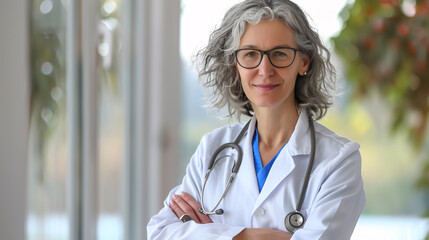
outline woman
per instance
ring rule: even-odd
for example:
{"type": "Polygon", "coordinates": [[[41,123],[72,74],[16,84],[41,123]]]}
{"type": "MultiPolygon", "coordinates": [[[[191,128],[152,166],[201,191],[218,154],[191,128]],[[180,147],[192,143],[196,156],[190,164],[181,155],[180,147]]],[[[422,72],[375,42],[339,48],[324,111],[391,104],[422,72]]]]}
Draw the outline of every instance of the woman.
{"type": "Polygon", "coordinates": [[[148,239],[349,239],[365,203],[365,197],[361,175],[361,160],[358,144],[338,136],[313,120],[322,118],[330,106],[335,74],[328,51],[322,44],[318,35],[310,26],[303,11],[295,4],[287,0],[246,0],[232,7],[226,14],[220,27],[213,32],[207,46],[197,56],[202,65],[200,76],[208,87],[214,88],[212,103],[214,108],[228,107],[230,116],[244,114],[251,117],[249,125],[239,123],[217,129],[205,135],[190,162],[182,184],[173,189],[165,201],[165,207],[149,221],[148,228],[148,239]],[[211,158],[218,147],[225,143],[232,142],[240,135],[237,141],[242,150],[242,162],[233,182],[223,197],[228,180],[239,156],[236,150],[229,148],[222,150],[206,183],[205,178],[211,158]],[[291,229],[285,222],[287,214],[298,210],[305,220],[304,224],[291,229]],[[310,156],[313,147],[311,143],[313,123],[314,127],[316,152],[313,165],[310,156]],[[308,166],[311,171],[306,191],[302,188],[308,166]],[[301,202],[301,191],[306,194],[301,202]],[[217,214],[205,215],[211,211],[217,214]]]}

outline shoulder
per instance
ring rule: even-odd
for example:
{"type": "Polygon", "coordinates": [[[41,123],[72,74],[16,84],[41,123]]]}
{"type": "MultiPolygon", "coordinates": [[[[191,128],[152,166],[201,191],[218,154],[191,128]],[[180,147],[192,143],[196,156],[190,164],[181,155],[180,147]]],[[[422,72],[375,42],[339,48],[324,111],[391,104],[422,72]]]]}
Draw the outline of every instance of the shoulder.
{"type": "Polygon", "coordinates": [[[361,158],[359,150],[360,146],[359,144],[344,137],[337,134],[323,125],[317,122],[315,123],[316,139],[316,147],[317,145],[316,154],[317,158],[321,161],[322,165],[327,166],[335,167],[339,165],[345,164],[360,165],[361,158]]]}
{"type": "Polygon", "coordinates": [[[340,149],[348,145],[353,145],[351,146],[355,149],[359,149],[359,144],[350,140],[347,138],[339,135],[320,123],[316,122],[315,123],[316,138],[320,139],[320,143],[324,144],[328,144],[335,148],[340,149]]]}
{"type": "Polygon", "coordinates": [[[219,145],[223,144],[224,143],[234,141],[236,137],[240,132],[245,125],[247,123],[243,122],[238,122],[240,123],[235,123],[230,125],[226,125],[215,129],[207,133],[202,137],[201,144],[207,144],[215,148],[219,145]]]}
{"type": "Polygon", "coordinates": [[[202,169],[206,169],[209,162],[215,151],[222,145],[229,142],[233,142],[239,134],[243,127],[244,127],[245,123],[237,123],[230,125],[226,125],[215,129],[203,135],[203,136],[196,150],[196,151],[191,160],[193,163],[198,165],[202,167],[202,169]]]}

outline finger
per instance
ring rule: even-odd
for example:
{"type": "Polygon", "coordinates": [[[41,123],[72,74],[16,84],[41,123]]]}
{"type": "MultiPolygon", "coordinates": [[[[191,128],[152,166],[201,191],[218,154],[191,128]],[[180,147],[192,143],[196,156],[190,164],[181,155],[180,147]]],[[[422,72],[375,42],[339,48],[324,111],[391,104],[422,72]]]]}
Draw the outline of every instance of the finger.
{"type": "Polygon", "coordinates": [[[174,213],[177,217],[178,218],[179,218],[184,214],[185,214],[177,204],[174,200],[175,199],[171,199],[170,204],[169,203],[170,208],[174,213]]]}
{"type": "Polygon", "coordinates": [[[179,195],[173,195],[173,198],[176,203],[184,213],[185,214],[189,215],[192,219],[193,220],[198,223],[201,223],[200,219],[198,217],[191,206],[179,195]]]}
{"type": "Polygon", "coordinates": [[[196,214],[200,220],[202,224],[208,223],[212,223],[212,221],[208,215],[203,214],[199,212],[199,210],[201,207],[200,203],[197,202],[192,196],[185,192],[182,192],[182,197],[193,209],[196,214]]]}

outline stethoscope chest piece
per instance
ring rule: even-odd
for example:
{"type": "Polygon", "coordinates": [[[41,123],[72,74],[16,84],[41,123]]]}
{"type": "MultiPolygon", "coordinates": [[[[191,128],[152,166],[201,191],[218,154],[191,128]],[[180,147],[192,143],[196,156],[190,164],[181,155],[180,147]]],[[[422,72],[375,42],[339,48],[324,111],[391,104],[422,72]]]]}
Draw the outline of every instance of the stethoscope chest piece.
{"type": "Polygon", "coordinates": [[[297,230],[303,227],[305,223],[305,219],[304,215],[300,212],[304,199],[307,189],[315,158],[316,144],[314,124],[312,119],[309,115],[308,121],[309,119],[309,125],[311,136],[311,148],[309,164],[308,164],[305,176],[303,185],[301,191],[301,195],[297,206],[296,211],[291,212],[286,216],[284,221],[286,229],[291,233],[293,233],[297,230]]]}
{"type": "MultiPolygon", "coordinates": [[[[224,198],[237,174],[241,164],[243,155],[241,147],[240,148],[239,143],[249,126],[250,122],[249,120],[236,138],[234,142],[226,143],[220,146],[213,154],[208,167],[201,193],[201,207],[199,210],[200,213],[207,215],[215,214],[220,215],[224,213],[224,209],[217,209],[221,202],[224,198]],[[223,193],[219,200],[212,210],[208,211],[204,206],[204,194],[208,178],[216,163],[218,159],[218,155],[226,148],[231,148],[237,150],[237,160],[233,166],[232,173],[230,177],[223,193]]],[[[308,185],[310,176],[312,169],[314,161],[316,148],[315,133],[313,120],[310,115],[308,118],[309,122],[309,126],[311,134],[311,147],[310,158],[301,191],[301,193],[296,210],[290,213],[286,216],[284,221],[286,229],[291,233],[293,233],[298,229],[303,227],[305,222],[305,217],[300,211],[304,200],[308,185]]]]}
{"type": "Polygon", "coordinates": [[[305,222],[305,218],[302,213],[296,211],[288,214],[285,218],[284,223],[285,221],[285,226],[288,231],[292,233],[294,233],[297,229],[302,228],[305,222]]]}

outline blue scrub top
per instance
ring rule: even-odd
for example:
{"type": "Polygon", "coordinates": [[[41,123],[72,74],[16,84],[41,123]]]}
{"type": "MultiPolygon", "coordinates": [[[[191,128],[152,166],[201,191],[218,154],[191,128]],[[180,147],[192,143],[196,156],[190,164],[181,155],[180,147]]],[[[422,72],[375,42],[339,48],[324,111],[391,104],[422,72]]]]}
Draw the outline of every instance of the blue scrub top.
{"type": "Polygon", "coordinates": [[[255,170],[258,184],[260,193],[262,189],[269,173],[272,166],[277,157],[283,148],[287,143],[282,147],[279,151],[269,163],[263,167],[262,166],[262,160],[260,156],[259,148],[258,133],[256,126],[255,129],[255,133],[252,140],[252,144],[254,160],[255,170]]]}

